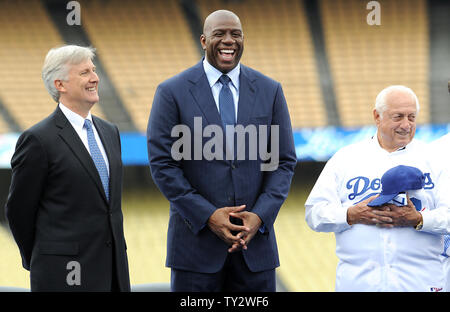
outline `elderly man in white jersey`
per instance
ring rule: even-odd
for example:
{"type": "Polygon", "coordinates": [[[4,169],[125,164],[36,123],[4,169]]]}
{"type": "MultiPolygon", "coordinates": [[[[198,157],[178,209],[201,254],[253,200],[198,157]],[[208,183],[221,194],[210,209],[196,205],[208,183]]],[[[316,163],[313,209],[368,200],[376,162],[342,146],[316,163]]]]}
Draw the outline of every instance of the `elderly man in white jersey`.
{"type": "Polygon", "coordinates": [[[414,92],[405,86],[390,86],[380,92],[376,99],[373,115],[377,128],[376,134],[367,140],[347,146],[339,150],[327,163],[319,177],[306,202],[306,221],[313,230],[323,232],[334,232],[336,239],[336,253],[339,259],[336,275],[336,291],[441,291],[445,289],[442,263],[440,256],[443,246],[442,234],[450,234],[450,203],[448,191],[439,191],[450,187],[449,180],[431,159],[427,151],[426,144],[414,139],[419,102],[414,92]],[[405,206],[384,205],[372,207],[367,205],[381,193],[381,178],[386,171],[399,165],[410,166],[420,169],[424,176],[424,201],[428,207],[422,207],[419,212],[410,199],[405,206]]]}

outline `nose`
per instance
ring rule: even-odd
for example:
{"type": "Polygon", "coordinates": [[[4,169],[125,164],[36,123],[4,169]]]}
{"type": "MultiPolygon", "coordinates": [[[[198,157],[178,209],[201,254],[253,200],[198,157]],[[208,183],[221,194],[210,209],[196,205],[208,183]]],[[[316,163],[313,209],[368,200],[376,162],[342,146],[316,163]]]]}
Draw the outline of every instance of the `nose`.
{"type": "Polygon", "coordinates": [[[226,32],[222,40],[223,43],[228,44],[233,44],[235,41],[231,33],[232,32],[226,32]]]}
{"type": "Polygon", "coordinates": [[[409,129],[407,130],[411,129],[412,125],[410,121],[409,121],[407,116],[405,116],[402,120],[400,126],[403,129],[409,129]]]}
{"type": "Polygon", "coordinates": [[[94,82],[98,83],[99,79],[99,78],[96,72],[92,71],[92,73],[90,77],[90,82],[94,82]]]}

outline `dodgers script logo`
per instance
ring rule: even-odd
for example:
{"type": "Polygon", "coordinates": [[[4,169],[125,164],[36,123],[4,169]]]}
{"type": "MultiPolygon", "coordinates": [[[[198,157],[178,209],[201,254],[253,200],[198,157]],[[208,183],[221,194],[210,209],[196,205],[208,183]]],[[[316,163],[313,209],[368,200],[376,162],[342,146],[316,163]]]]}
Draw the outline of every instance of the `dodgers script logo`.
{"type": "MultiPolygon", "coordinates": [[[[350,179],[346,184],[346,188],[351,191],[348,196],[348,200],[354,200],[356,197],[363,196],[363,198],[357,202],[367,199],[372,196],[380,193],[381,189],[381,178],[376,178],[371,180],[367,177],[362,176],[358,176],[350,179]]],[[[425,182],[424,189],[434,189],[434,183],[431,178],[430,173],[424,173],[425,178],[425,182]]]]}

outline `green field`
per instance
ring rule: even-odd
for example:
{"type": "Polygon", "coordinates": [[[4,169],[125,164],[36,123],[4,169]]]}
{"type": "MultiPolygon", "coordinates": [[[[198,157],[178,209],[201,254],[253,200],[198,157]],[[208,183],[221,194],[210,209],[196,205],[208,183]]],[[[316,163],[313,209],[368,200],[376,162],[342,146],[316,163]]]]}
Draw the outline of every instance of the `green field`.
{"type": "MultiPolygon", "coordinates": [[[[277,270],[278,277],[289,291],[333,291],[334,287],[337,259],[335,255],[335,242],[333,234],[313,232],[307,225],[304,219],[304,203],[309,189],[305,187],[293,187],[285,203],[281,209],[275,225],[281,265],[277,270]]],[[[124,227],[127,242],[131,281],[132,285],[152,283],[168,283],[170,279],[170,270],[165,267],[166,239],[169,211],[169,204],[158,191],[138,190],[126,190],[123,197],[124,227]]],[[[21,267],[21,262],[18,250],[12,238],[4,227],[0,227],[0,242],[2,253],[2,260],[0,264],[0,286],[8,286],[29,288],[29,273],[21,267]]]]}

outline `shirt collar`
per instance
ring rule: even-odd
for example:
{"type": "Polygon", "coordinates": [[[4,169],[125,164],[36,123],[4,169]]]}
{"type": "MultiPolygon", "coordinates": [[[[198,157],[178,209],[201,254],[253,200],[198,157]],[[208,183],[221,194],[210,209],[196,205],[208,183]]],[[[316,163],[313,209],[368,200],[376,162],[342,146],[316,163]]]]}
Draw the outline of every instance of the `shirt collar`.
{"type": "MultiPolygon", "coordinates": [[[[217,83],[219,78],[224,74],[221,72],[209,63],[205,57],[203,61],[203,67],[209,83],[210,87],[211,87],[216,83],[217,83]]],[[[229,72],[226,74],[231,80],[231,81],[236,89],[239,90],[239,83],[240,67],[240,63],[239,61],[238,65],[229,72]]]]}
{"type": "Polygon", "coordinates": [[[60,102],[59,107],[71,124],[75,127],[79,129],[83,129],[84,125],[85,119],[89,119],[92,124],[92,116],[90,112],[89,112],[87,117],[85,118],[84,118],[71,110],[60,102]]]}

